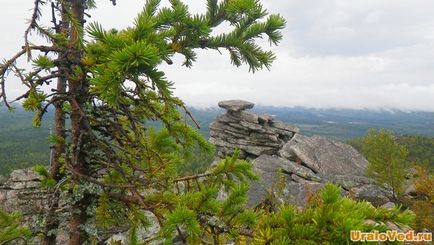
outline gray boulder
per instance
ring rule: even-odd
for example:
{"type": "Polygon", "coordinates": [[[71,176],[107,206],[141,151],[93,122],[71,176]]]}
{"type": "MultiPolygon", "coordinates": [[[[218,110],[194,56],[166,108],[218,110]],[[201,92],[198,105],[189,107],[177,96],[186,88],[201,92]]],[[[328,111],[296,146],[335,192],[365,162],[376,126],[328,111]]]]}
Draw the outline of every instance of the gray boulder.
{"type": "Polygon", "coordinates": [[[11,182],[21,182],[40,181],[41,179],[41,177],[37,174],[30,168],[26,168],[28,169],[18,169],[11,172],[9,180],[11,182]]]}
{"type": "Polygon", "coordinates": [[[276,191],[278,181],[280,176],[285,178],[285,182],[290,181],[289,176],[285,175],[281,172],[282,166],[284,164],[280,158],[273,156],[267,155],[263,155],[252,161],[253,167],[253,171],[259,176],[261,180],[252,182],[249,191],[249,198],[247,204],[250,207],[254,207],[263,202],[272,192],[276,191]]]}
{"type": "Polygon", "coordinates": [[[292,203],[298,206],[304,206],[310,193],[317,191],[326,183],[331,182],[340,185],[346,195],[352,193],[355,198],[369,201],[377,206],[389,202],[389,192],[375,184],[374,180],[364,175],[368,163],[365,158],[358,153],[355,149],[348,145],[340,142],[336,142],[321,136],[316,136],[310,137],[297,134],[279,151],[280,156],[272,155],[261,155],[253,161],[254,171],[261,177],[261,181],[252,185],[251,198],[249,201],[249,206],[254,206],[270,196],[292,203]],[[283,185],[279,182],[284,178],[284,188],[276,193],[280,193],[280,196],[273,193],[274,188],[283,185]]]}
{"type": "MultiPolygon", "coordinates": [[[[160,230],[160,226],[157,217],[152,213],[148,211],[145,211],[145,216],[148,220],[151,226],[144,228],[143,227],[138,229],[137,234],[138,240],[144,244],[149,244],[153,245],[162,244],[163,242],[159,240],[152,240],[157,234],[160,230]]],[[[105,244],[128,244],[129,239],[128,236],[128,232],[130,231],[123,231],[113,235],[108,239],[106,240],[105,244]]]]}
{"type": "MultiPolygon", "coordinates": [[[[248,207],[255,207],[271,197],[274,201],[278,200],[282,203],[291,203],[301,207],[305,205],[310,194],[319,190],[324,184],[319,182],[311,181],[297,182],[292,179],[292,176],[298,176],[300,174],[294,175],[288,172],[288,165],[290,169],[294,167],[292,162],[288,160],[275,155],[261,155],[261,156],[252,161],[253,167],[253,171],[260,176],[260,180],[252,182],[249,191],[249,199],[247,203],[248,207]]],[[[275,205],[279,205],[281,203],[274,203],[275,205]]]]}
{"type": "Polygon", "coordinates": [[[338,184],[343,188],[346,190],[349,190],[360,187],[364,185],[371,184],[375,184],[375,181],[369,177],[356,175],[345,175],[345,173],[341,174],[343,175],[334,175],[332,179],[333,179],[333,182],[338,184]]]}
{"type": "Polygon", "coordinates": [[[36,174],[31,168],[25,169],[15,170],[10,174],[10,178],[4,183],[0,187],[0,209],[4,211],[21,211],[25,215],[32,215],[40,213],[43,209],[47,201],[47,194],[45,190],[39,188],[40,182],[40,176],[36,174]]]}
{"type": "Polygon", "coordinates": [[[363,176],[368,163],[366,159],[351,146],[343,143],[334,141],[322,136],[314,136],[310,137],[297,134],[289,141],[285,144],[279,154],[287,159],[301,162],[301,164],[309,168],[316,173],[328,180],[334,180],[334,176],[344,174],[348,176],[356,175],[359,176],[363,176]]]}
{"type": "Polygon", "coordinates": [[[392,209],[396,207],[396,204],[392,202],[388,202],[384,204],[380,207],[383,208],[388,209],[392,209]]]}
{"type": "Polygon", "coordinates": [[[354,190],[354,196],[356,199],[368,201],[374,205],[375,206],[381,206],[389,202],[390,202],[389,195],[385,190],[374,184],[368,184],[370,185],[365,185],[361,187],[354,190]]]}

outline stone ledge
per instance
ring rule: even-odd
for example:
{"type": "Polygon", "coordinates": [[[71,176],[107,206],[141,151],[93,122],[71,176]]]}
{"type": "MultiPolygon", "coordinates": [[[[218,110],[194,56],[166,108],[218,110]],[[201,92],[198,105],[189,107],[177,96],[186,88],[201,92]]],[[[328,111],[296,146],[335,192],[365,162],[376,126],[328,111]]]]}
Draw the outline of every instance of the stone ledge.
{"type": "Polygon", "coordinates": [[[236,112],[244,110],[253,108],[254,107],[254,103],[242,100],[229,100],[225,101],[222,101],[218,103],[218,106],[227,110],[227,111],[236,112]]]}

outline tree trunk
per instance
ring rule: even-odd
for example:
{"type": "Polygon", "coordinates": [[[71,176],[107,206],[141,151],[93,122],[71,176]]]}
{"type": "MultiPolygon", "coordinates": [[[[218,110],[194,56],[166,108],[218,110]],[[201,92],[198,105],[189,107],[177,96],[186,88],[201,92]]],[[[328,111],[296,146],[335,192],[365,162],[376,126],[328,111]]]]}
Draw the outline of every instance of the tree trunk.
{"type": "MultiPolygon", "coordinates": [[[[56,140],[52,150],[51,157],[50,167],[49,171],[52,178],[58,183],[62,178],[60,171],[60,165],[61,167],[60,159],[65,152],[65,140],[66,136],[65,129],[65,113],[63,109],[63,98],[66,91],[66,78],[68,66],[62,61],[58,69],[61,75],[57,81],[56,92],[59,94],[54,98],[55,116],[54,120],[55,128],[54,134],[57,139],[63,139],[61,140],[56,140]]],[[[56,211],[59,207],[60,192],[60,188],[55,188],[51,190],[51,196],[48,202],[48,209],[45,222],[44,233],[45,235],[42,242],[43,245],[56,245],[56,233],[50,232],[59,228],[59,222],[56,216],[56,211]]],[[[66,12],[67,10],[65,5],[61,2],[61,21],[56,32],[61,33],[68,37],[68,28],[69,26],[66,12]]],[[[58,55],[59,60],[64,60],[66,55],[63,52],[58,55]]]]}
{"type": "MultiPolygon", "coordinates": [[[[80,174],[84,174],[88,172],[88,165],[86,161],[86,154],[85,149],[88,144],[89,130],[86,119],[85,110],[85,106],[88,95],[88,84],[84,71],[80,74],[74,73],[76,68],[82,68],[81,65],[82,52],[79,47],[80,32],[79,28],[83,28],[84,20],[85,0],[70,0],[71,12],[71,16],[76,23],[71,23],[69,43],[69,49],[70,53],[68,57],[71,66],[70,75],[68,80],[69,96],[69,101],[72,107],[71,116],[71,138],[72,152],[70,165],[73,169],[72,174],[71,187],[70,191],[71,193],[75,186],[80,184],[80,174]]],[[[71,217],[69,223],[69,245],[82,245],[88,238],[86,233],[80,226],[85,224],[89,217],[86,213],[87,208],[91,202],[89,194],[84,193],[82,198],[71,205],[71,217]]]]}
{"type": "MultiPolygon", "coordinates": [[[[58,229],[59,223],[56,217],[56,211],[59,207],[60,188],[55,188],[51,190],[50,197],[48,201],[48,210],[45,222],[44,232],[45,234],[42,245],[56,245],[56,234],[49,231],[58,229]]],[[[54,145],[51,158],[52,158],[50,169],[50,175],[58,184],[62,177],[60,173],[60,164],[59,160],[62,155],[65,151],[65,146],[64,142],[56,142],[54,145]]],[[[65,115],[62,108],[62,103],[55,103],[55,130],[54,135],[61,138],[65,139],[65,115]]],[[[57,82],[57,90],[65,92],[65,79],[59,78],[57,82]]]]}

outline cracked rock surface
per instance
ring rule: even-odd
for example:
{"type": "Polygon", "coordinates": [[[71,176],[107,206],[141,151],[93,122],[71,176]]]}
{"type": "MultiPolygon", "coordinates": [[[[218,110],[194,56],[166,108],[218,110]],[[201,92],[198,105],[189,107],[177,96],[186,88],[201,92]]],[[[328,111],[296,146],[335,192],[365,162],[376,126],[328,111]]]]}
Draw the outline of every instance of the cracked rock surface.
{"type": "Polygon", "coordinates": [[[325,183],[332,182],[342,187],[343,193],[358,199],[369,201],[375,205],[380,206],[390,201],[390,192],[376,185],[373,180],[364,175],[368,164],[366,159],[350,145],[320,136],[304,136],[297,127],[283,122],[267,114],[260,115],[246,110],[253,108],[254,104],[250,102],[237,100],[219,102],[219,106],[226,109],[226,113],[217,117],[215,121],[210,125],[210,142],[216,146],[218,157],[222,158],[233,153],[236,148],[241,151],[240,158],[251,160],[255,172],[261,177],[259,181],[251,183],[248,206],[254,207],[262,202],[268,197],[273,196],[283,202],[292,203],[301,207],[305,205],[310,194],[319,190],[325,183]]]}

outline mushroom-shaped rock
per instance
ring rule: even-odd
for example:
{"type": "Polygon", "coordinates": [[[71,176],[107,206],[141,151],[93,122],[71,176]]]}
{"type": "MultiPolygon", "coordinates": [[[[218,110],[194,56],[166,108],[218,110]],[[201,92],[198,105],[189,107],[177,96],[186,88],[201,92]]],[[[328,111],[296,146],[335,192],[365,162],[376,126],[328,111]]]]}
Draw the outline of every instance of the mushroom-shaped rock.
{"type": "Polygon", "coordinates": [[[254,103],[242,100],[228,100],[226,101],[222,101],[218,103],[218,106],[227,110],[228,111],[232,112],[236,112],[244,110],[253,108],[254,107],[254,103]]]}

